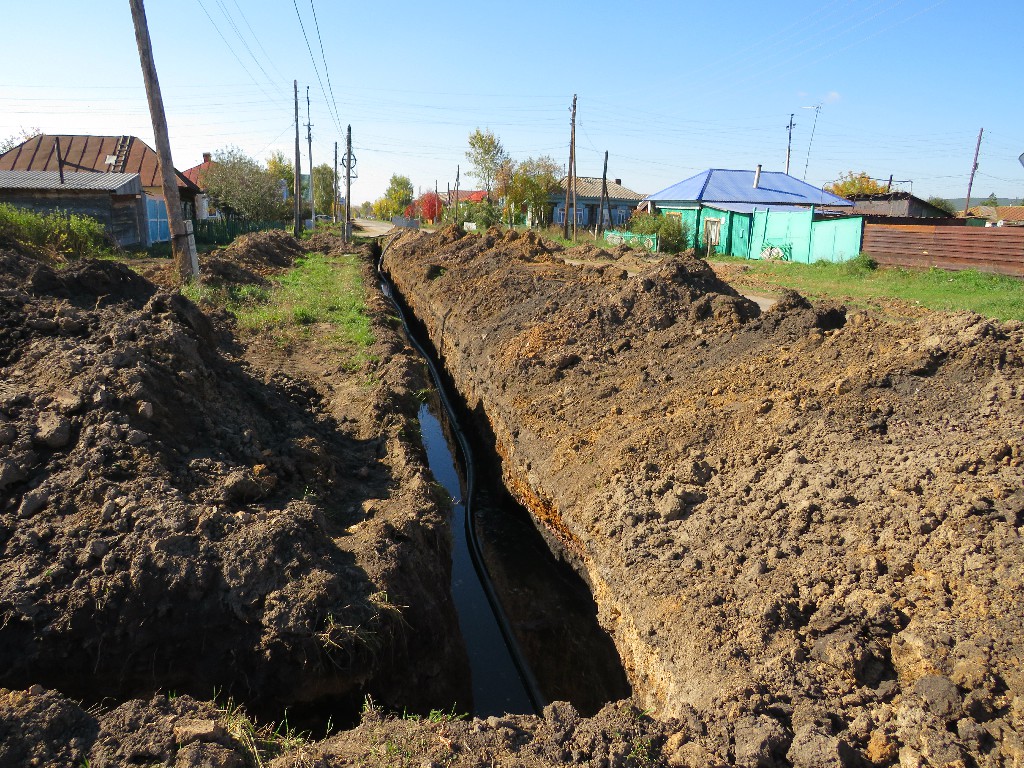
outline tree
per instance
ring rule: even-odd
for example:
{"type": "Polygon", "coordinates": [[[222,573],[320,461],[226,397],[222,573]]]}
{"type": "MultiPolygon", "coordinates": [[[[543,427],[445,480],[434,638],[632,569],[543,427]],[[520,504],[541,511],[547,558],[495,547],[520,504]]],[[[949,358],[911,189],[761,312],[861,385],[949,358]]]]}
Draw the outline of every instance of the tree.
{"type": "Polygon", "coordinates": [[[941,197],[933,196],[927,199],[928,203],[954,216],[959,213],[957,207],[949,200],[941,197]]]}
{"type": "Polygon", "coordinates": [[[247,156],[238,147],[228,147],[214,153],[213,163],[206,172],[204,179],[205,189],[217,207],[226,210],[228,214],[251,220],[265,220],[274,218],[281,214],[281,196],[277,180],[255,160],[247,156]]]}
{"type": "Polygon", "coordinates": [[[985,206],[998,207],[1000,204],[997,195],[993,192],[981,204],[985,206]]]}
{"type": "Polygon", "coordinates": [[[439,218],[442,207],[442,201],[439,195],[433,192],[429,192],[422,195],[417,202],[417,206],[421,212],[422,216],[432,222],[439,218]]]}
{"type": "Polygon", "coordinates": [[[289,190],[293,189],[294,181],[294,163],[289,159],[280,151],[276,151],[270,155],[267,160],[267,172],[276,180],[285,182],[289,190]]]}
{"type": "Polygon", "coordinates": [[[8,151],[30,139],[42,134],[42,129],[37,127],[32,127],[28,128],[22,128],[19,132],[4,139],[0,140],[0,155],[8,151]]]}
{"type": "Polygon", "coordinates": [[[367,218],[373,215],[373,204],[369,201],[365,201],[358,207],[359,215],[364,218],[367,218]]]}
{"type": "Polygon", "coordinates": [[[333,213],[334,197],[334,170],[331,165],[325,163],[314,167],[312,174],[315,208],[317,212],[324,214],[333,213]]]}
{"type": "Polygon", "coordinates": [[[550,195],[561,189],[558,180],[562,168],[549,156],[541,156],[516,163],[508,162],[503,167],[503,174],[507,168],[508,178],[503,190],[505,205],[503,213],[508,221],[513,225],[519,213],[525,208],[531,212],[534,219],[541,219],[548,204],[550,195]]]}
{"type": "Polygon", "coordinates": [[[507,161],[508,157],[499,139],[490,130],[482,131],[478,128],[468,136],[469,150],[465,153],[473,167],[472,175],[477,179],[488,194],[492,191],[496,177],[503,164],[507,161]]]}
{"type": "Polygon", "coordinates": [[[824,187],[825,191],[846,198],[856,195],[884,194],[889,191],[886,186],[878,183],[868,176],[866,172],[856,172],[850,171],[841,176],[838,180],[824,187]]]}

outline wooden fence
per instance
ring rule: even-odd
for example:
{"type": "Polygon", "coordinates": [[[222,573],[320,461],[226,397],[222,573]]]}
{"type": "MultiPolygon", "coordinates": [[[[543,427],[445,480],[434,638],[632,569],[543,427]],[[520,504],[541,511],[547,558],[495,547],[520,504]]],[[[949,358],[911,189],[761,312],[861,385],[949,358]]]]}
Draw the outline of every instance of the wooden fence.
{"type": "Polygon", "coordinates": [[[981,271],[1024,277],[1024,227],[980,227],[924,225],[898,225],[865,223],[861,250],[881,264],[914,267],[936,267],[953,270],[974,269],[981,271]]]}

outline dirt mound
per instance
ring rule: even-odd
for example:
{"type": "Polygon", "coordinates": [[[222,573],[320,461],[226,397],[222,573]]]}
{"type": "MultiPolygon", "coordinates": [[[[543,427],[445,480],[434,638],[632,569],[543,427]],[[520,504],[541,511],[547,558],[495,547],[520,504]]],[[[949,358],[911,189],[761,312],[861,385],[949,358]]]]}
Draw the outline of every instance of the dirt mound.
{"type": "MultiPolygon", "coordinates": [[[[389,570],[404,569],[376,553],[374,582],[363,569],[371,559],[339,547],[331,537],[366,519],[367,500],[391,493],[390,468],[380,459],[381,445],[342,431],[319,394],[307,384],[279,373],[261,381],[233,355],[232,341],[182,296],[162,292],[127,268],[111,262],[85,262],[60,272],[18,254],[0,254],[0,598],[0,684],[24,688],[36,682],[88,701],[172,690],[208,697],[216,687],[272,712],[290,704],[361,694],[364,685],[384,668],[381,650],[404,645],[408,619],[384,597],[389,570]]],[[[421,523],[405,540],[436,548],[425,488],[407,497],[421,523]]],[[[411,614],[431,608],[424,594],[411,614]]]]}
{"type": "Polygon", "coordinates": [[[1023,759],[1024,709],[1024,556],[1021,544],[1024,522],[1024,326],[968,315],[931,315],[910,324],[789,294],[763,315],[697,259],[674,258],[631,277],[617,265],[577,266],[516,256],[485,235],[446,242],[421,235],[398,241],[385,260],[396,284],[427,328],[467,402],[494,437],[506,483],[545,526],[550,539],[585,573],[594,590],[602,623],[613,634],[638,698],[666,718],[694,710],[706,725],[708,755],[690,765],[1013,765],[1023,759]]]}
{"type": "Polygon", "coordinates": [[[295,259],[303,255],[305,251],[300,243],[292,236],[281,230],[269,230],[242,235],[225,248],[218,252],[219,257],[261,275],[265,275],[292,266],[295,259]]]}

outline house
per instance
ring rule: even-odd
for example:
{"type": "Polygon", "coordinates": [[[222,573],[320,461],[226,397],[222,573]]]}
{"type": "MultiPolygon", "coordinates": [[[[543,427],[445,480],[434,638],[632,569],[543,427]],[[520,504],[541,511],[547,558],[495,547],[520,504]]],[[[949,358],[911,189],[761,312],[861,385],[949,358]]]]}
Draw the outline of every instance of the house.
{"type": "Polygon", "coordinates": [[[458,190],[456,198],[456,190],[450,188],[447,193],[447,198],[442,198],[444,205],[449,206],[453,205],[457,199],[459,203],[478,203],[482,202],[488,198],[488,192],[485,190],[458,190]]]}
{"type": "MultiPolygon", "coordinates": [[[[171,239],[163,195],[159,157],[153,149],[135,136],[96,136],[39,134],[0,155],[0,170],[78,173],[130,173],[138,175],[144,197],[149,242],[163,242],[171,239]]],[[[195,218],[195,198],[200,189],[175,169],[183,213],[186,218],[195,218]]]]}
{"type": "Polygon", "coordinates": [[[905,192],[891,192],[887,193],[850,195],[847,199],[854,203],[852,213],[872,217],[903,218],[922,218],[953,219],[953,215],[912,194],[905,192]]]}
{"type": "Polygon", "coordinates": [[[60,172],[56,171],[0,171],[0,202],[42,213],[64,212],[88,216],[100,221],[111,236],[121,247],[136,246],[146,247],[150,244],[145,201],[139,175],[135,173],[60,172]]]}
{"type": "MultiPolygon", "coordinates": [[[[623,226],[644,196],[623,186],[620,179],[607,180],[608,198],[604,213],[604,224],[610,226],[623,226]]],[[[576,225],[581,226],[592,226],[597,223],[598,215],[602,193],[602,178],[577,176],[575,180],[576,210],[576,225]]],[[[549,199],[554,206],[552,221],[557,224],[564,224],[566,213],[565,205],[566,201],[565,192],[569,179],[565,177],[559,182],[562,192],[553,194],[549,199]]]]}
{"type": "Polygon", "coordinates": [[[1024,206],[976,206],[969,209],[969,217],[982,219],[986,220],[985,226],[1024,226],[1024,206]]]}
{"type": "Polygon", "coordinates": [[[195,196],[195,219],[204,220],[211,218],[219,218],[219,213],[213,206],[205,192],[204,178],[205,174],[213,164],[212,153],[203,152],[203,162],[182,172],[183,176],[200,190],[195,196]]]}
{"type": "Polygon", "coordinates": [[[819,260],[843,261],[859,255],[863,224],[863,217],[822,213],[822,208],[850,211],[853,203],[781,172],[763,172],[759,165],[756,170],[709,169],[643,199],[638,208],[677,218],[689,236],[689,242],[698,252],[728,254],[748,258],[776,258],[807,263],[819,260]]]}

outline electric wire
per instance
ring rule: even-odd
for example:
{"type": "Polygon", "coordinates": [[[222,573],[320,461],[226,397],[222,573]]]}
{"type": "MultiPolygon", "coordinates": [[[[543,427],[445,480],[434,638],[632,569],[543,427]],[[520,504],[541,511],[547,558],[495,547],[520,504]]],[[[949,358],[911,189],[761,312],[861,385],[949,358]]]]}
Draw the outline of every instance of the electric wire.
{"type": "Polygon", "coordinates": [[[329,73],[329,68],[326,59],[315,7],[313,0],[310,0],[311,7],[321,52],[321,57],[324,67],[325,76],[326,76],[331,98],[331,104],[333,104],[333,118],[339,134],[344,133],[341,126],[337,106],[329,73]]]}

